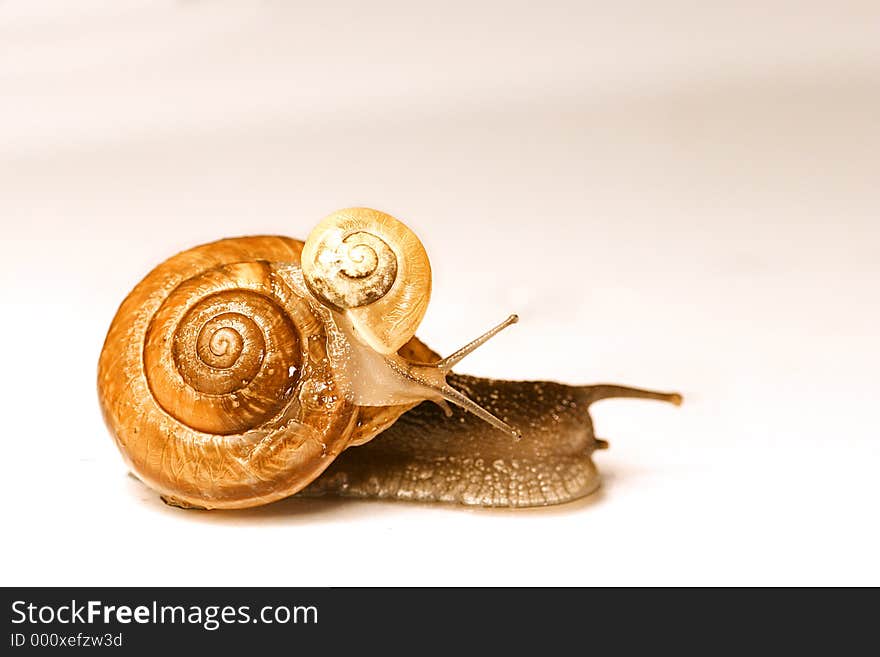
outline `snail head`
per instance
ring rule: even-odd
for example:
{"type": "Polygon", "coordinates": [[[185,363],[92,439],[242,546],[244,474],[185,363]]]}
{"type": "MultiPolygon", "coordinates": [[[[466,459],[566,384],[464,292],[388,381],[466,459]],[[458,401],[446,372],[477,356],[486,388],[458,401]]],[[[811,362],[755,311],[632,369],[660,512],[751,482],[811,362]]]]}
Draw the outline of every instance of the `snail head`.
{"type": "Polygon", "coordinates": [[[399,355],[397,351],[411,339],[425,314],[431,293],[431,268],[425,248],[412,230],[390,215],[367,208],[351,208],[334,213],[322,220],[310,234],[303,247],[300,272],[291,272],[295,285],[301,279],[302,292],[312,298],[330,318],[337,329],[336,347],[330,351],[345,374],[354,402],[364,406],[385,406],[428,400],[435,401],[450,415],[449,403],[456,404],[518,440],[520,432],[448,384],[446,376],[456,364],[502,330],[518,320],[513,314],[500,324],[437,363],[414,362],[399,355]]]}

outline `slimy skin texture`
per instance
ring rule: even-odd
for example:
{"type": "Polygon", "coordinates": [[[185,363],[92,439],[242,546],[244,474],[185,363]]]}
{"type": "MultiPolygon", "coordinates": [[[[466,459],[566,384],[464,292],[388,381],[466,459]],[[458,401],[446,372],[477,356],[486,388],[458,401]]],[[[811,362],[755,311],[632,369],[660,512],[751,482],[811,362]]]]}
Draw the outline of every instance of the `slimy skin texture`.
{"type": "Polygon", "coordinates": [[[448,418],[437,405],[426,401],[401,416],[397,421],[368,444],[346,450],[302,495],[329,494],[352,497],[438,502],[493,507],[525,507],[561,504],[587,496],[600,486],[600,477],[590,455],[596,450],[605,448],[608,444],[596,438],[588,408],[593,402],[610,397],[640,397],[680,404],[680,395],[606,385],[574,386],[542,381],[520,382],[451,375],[448,382],[491,412],[522,431],[523,437],[518,442],[471,414],[456,407],[448,418]]]}

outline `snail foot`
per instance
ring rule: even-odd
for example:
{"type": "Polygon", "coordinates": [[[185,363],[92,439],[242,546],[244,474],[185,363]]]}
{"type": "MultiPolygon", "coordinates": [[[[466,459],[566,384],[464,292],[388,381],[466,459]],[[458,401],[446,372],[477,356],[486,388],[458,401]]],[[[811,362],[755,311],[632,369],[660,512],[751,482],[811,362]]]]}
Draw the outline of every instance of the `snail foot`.
{"type": "Polygon", "coordinates": [[[204,511],[209,510],[205,507],[191,504],[187,502],[171,496],[164,495],[160,495],[160,498],[163,503],[169,506],[189,510],[200,510],[204,511]]]}

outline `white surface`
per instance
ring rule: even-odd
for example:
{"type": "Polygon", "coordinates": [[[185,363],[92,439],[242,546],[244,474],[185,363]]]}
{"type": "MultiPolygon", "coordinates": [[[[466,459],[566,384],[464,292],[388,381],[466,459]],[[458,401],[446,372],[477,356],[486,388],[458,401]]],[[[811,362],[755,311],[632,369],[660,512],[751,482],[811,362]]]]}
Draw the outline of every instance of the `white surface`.
{"type": "Polygon", "coordinates": [[[547,584],[880,584],[877,511],[880,227],[880,11],[876,2],[440,3],[428,9],[408,3],[330,3],[307,11],[279,2],[7,2],[0,3],[0,207],[3,229],[0,397],[4,411],[2,584],[188,585],[547,584]],[[120,300],[151,267],[178,250],[223,236],[275,232],[302,237],[328,211],[355,204],[375,206],[403,218],[423,237],[435,267],[435,295],[419,335],[446,353],[514,310],[523,320],[459,368],[473,374],[583,382],[610,381],[684,391],[683,408],[627,400],[603,402],[593,410],[599,434],[612,443],[596,460],[606,479],[602,493],[584,502],[545,510],[495,511],[356,501],[290,501],[246,512],[187,513],[167,507],[126,473],[100,417],[95,390],[96,361],[105,332],[120,300]]]}

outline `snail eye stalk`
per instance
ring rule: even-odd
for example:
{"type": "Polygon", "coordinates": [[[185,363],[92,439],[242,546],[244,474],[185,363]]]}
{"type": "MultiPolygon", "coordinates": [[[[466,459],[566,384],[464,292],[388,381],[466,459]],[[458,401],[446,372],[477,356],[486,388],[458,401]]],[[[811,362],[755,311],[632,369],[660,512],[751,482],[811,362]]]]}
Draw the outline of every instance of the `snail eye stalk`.
{"type": "Polygon", "coordinates": [[[505,320],[495,327],[437,363],[437,367],[447,372],[451,371],[454,366],[504,329],[518,322],[518,315],[512,314],[505,320]]]}
{"type": "Polygon", "coordinates": [[[518,321],[518,316],[513,314],[498,325],[435,364],[409,364],[405,371],[399,372],[402,376],[432,389],[442,398],[438,402],[450,416],[451,412],[445,402],[450,402],[477,416],[496,428],[508,434],[516,441],[522,438],[521,431],[494,415],[461,392],[451,387],[446,381],[446,376],[454,366],[500,332],[518,321]]]}

